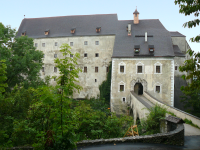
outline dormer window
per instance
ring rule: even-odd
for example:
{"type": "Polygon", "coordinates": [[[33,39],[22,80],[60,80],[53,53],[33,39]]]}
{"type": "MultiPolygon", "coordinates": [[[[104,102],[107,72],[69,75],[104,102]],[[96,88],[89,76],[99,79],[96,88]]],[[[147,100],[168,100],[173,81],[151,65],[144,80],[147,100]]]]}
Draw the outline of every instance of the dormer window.
{"type": "Polygon", "coordinates": [[[140,45],[135,45],[134,48],[135,53],[139,53],[140,49],[140,45]]]}
{"type": "Polygon", "coordinates": [[[44,34],[47,35],[49,35],[49,31],[51,30],[45,30],[44,34]]]}
{"type": "Polygon", "coordinates": [[[23,36],[27,35],[26,34],[26,31],[25,31],[20,34],[23,36]]]}
{"type": "Polygon", "coordinates": [[[71,34],[74,34],[75,32],[75,28],[72,28],[71,30],[71,34]]]}
{"type": "Polygon", "coordinates": [[[149,45],[149,52],[152,53],[154,52],[154,45],[149,45]]]}
{"type": "Polygon", "coordinates": [[[101,31],[101,27],[97,27],[96,30],[97,34],[98,33],[101,31]]]}

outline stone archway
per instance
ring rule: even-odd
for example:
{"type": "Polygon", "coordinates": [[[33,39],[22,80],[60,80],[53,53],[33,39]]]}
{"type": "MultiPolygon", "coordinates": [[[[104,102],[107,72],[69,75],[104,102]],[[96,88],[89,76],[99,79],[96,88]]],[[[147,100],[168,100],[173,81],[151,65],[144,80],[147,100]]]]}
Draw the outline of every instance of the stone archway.
{"type": "Polygon", "coordinates": [[[135,84],[137,83],[141,83],[141,84],[143,87],[143,91],[147,91],[147,81],[144,79],[142,79],[138,77],[138,78],[132,80],[131,83],[131,91],[134,91],[135,84]]]}
{"type": "Polygon", "coordinates": [[[134,92],[139,95],[142,95],[143,93],[143,85],[141,83],[137,82],[134,87],[134,92]]]}

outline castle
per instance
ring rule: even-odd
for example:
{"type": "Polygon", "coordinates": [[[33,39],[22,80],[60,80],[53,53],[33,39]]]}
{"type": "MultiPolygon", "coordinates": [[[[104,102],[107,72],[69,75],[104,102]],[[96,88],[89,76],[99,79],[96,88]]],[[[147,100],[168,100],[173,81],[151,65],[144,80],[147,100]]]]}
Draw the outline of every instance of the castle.
{"type": "MultiPolygon", "coordinates": [[[[68,16],[41,18],[27,18],[23,19],[18,31],[17,37],[26,35],[34,39],[35,48],[44,52],[44,65],[41,71],[41,76],[43,79],[46,75],[55,76],[59,76],[59,70],[55,67],[54,60],[56,58],[61,58],[62,54],[59,52],[61,44],[68,43],[71,47],[72,53],[80,53],[80,60],[77,61],[82,71],[79,75],[80,84],[83,88],[80,93],[74,93],[74,98],[96,97],[99,93],[99,85],[105,80],[108,71],[109,62],[112,61],[111,97],[110,102],[112,111],[120,114],[124,113],[127,108],[126,103],[130,98],[130,91],[133,91],[140,95],[145,90],[159,100],[169,105],[174,106],[175,88],[175,77],[179,77],[185,73],[179,72],[178,67],[184,64],[184,61],[190,57],[186,53],[189,47],[185,36],[178,32],[171,32],[167,30],[158,19],[142,20],[139,19],[139,13],[136,9],[133,15],[133,20],[118,20],[117,14],[84,15],[76,16],[68,16]]],[[[50,82],[54,85],[56,82],[53,78],[50,82]]],[[[73,55],[68,56],[73,58],[73,55]]]]}

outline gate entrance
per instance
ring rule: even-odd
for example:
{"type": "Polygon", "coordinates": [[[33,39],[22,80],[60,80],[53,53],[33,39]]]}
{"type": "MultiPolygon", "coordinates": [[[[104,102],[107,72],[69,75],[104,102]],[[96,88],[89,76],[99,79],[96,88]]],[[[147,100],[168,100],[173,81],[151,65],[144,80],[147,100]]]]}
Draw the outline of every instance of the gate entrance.
{"type": "Polygon", "coordinates": [[[134,92],[139,95],[142,95],[143,93],[143,85],[142,84],[137,82],[134,87],[134,92]]]}

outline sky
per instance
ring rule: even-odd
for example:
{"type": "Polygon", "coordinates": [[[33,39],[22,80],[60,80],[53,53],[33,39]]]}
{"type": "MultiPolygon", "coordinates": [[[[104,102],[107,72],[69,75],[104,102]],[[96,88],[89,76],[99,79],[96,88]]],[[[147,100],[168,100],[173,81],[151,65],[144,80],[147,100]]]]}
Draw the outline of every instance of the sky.
{"type": "Polygon", "coordinates": [[[184,28],[183,25],[185,22],[196,19],[192,13],[189,17],[179,13],[179,6],[174,4],[174,0],[55,0],[57,1],[51,0],[0,0],[0,21],[5,25],[9,25],[13,28],[16,28],[18,31],[19,26],[25,15],[25,18],[29,18],[50,17],[57,16],[80,15],[103,14],[113,14],[113,13],[118,15],[118,20],[129,20],[133,19],[133,13],[137,7],[139,13],[139,19],[159,19],[164,26],[168,31],[177,31],[186,36],[186,40],[187,40],[192,50],[196,52],[200,52],[200,43],[191,43],[190,38],[194,37],[200,34],[200,28],[199,26],[191,28],[184,28]]]}

